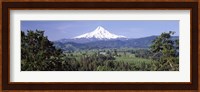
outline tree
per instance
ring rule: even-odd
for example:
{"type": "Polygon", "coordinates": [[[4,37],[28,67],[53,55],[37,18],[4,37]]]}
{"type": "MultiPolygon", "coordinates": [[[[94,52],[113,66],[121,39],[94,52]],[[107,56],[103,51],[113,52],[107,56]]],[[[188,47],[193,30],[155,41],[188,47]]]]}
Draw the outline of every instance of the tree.
{"type": "Polygon", "coordinates": [[[135,57],[144,58],[149,59],[150,55],[151,57],[151,51],[150,53],[149,49],[138,49],[140,50],[136,50],[135,53],[135,57]]]}
{"type": "Polygon", "coordinates": [[[27,33],[21,31],[21,61],[22,59],[21,65],[21,69],[24,71],[31,71],[54,70],[61,70],[62,66],[61,68],[62,63],[60,58],[62,55],[62,51],[60,49],[56,49],[53,45],[53,42],[49,41],[47,37],[45,36],[44,35],[44,31],[35,30],[37,31],[28,30],[27,33]]]}
{"type": "Polygon", "coordinates": [[[178,68],[176,64],[177,57],[176,52],[177,54],[178,44],[178,40],[174,40],[171,38],[171,34],[172,36],[175,32],[170,31],[167,33],[165,32],[163,33],[154,40],[153,41],[151,46],[150,47],[151,52],[153,53],[153,57],[151,57],[155,60],[159,61],[161,66],[160,68],[159,66],[159,69],[164,70],[177,70],[178,68]]]}
{"type": "Polygon", "coordinates": [[[118,56],[117,49],[114,49],[114,55],[117,56],[118,56]]]}

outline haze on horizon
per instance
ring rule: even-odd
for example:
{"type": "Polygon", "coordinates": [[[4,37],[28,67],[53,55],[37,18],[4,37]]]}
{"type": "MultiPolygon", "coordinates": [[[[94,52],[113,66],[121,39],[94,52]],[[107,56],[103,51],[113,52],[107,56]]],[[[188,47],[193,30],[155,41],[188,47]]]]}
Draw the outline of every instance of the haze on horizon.
{"type": "Polygon", "coordinates": [[[176,32],[174,36],[179,36],[179,20],[77,20],[79,21],[76,20],[72,21],[21,21],[21,30],[26,32],[28,30],[36,30],[36,29],[45,31],[45,35],[49,37],[47,38],[52,41],[54,41],[66,38],[67,39],[84,34],[90,32],[94,31],[98,26],[101,26],[107,30],[111,33],[118,35],[122,35],[127,37],[128,38],[138,38],[150,36],[155,35],[159,35],[164,32],[172,31],[176,32]]]}

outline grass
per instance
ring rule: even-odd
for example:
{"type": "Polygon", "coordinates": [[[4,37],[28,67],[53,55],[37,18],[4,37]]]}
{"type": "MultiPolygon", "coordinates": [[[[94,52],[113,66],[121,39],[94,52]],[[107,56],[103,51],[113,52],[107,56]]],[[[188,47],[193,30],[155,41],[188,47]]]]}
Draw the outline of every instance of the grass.
{"type": "Polygon", "coordinates": [[[147,62],[152,62],[152,60],[143,58],[138,58],[134,56],[136,55],[129,53],[128,53],[125,55],[124,55],[120,53],[121,54],[118,54],[122,56],[117,56],[116,59],[116,61],[123,61],[131,63],[137,63],[135,62],[141,63],[139,62],[144,62],[149,63],[147,62]]]}

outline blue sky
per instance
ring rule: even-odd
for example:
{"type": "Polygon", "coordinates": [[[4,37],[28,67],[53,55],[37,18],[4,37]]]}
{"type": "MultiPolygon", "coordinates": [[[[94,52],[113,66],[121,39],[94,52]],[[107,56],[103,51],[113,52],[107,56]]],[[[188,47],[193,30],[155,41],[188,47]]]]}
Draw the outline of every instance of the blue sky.
{"type": "Polygon", "coordinates": [[[72,38],[79,35],[89,32],[90,32],[96,29],[96,27],[101,26],[103,27],[110,32],[118,35],[122,35],[127,37],[130,38],[137,38],[155,35],[160,35],[162,32],[175,31],[175,36],[179,36],[179,20],[76,20],[72,21],[21,21],[21,30],[26,32],[28,30],[36,30],[36,29],[45,31],[45,35],[49,37],[47,38],[52,41],[53,41],[65,38],[72,38]]]}

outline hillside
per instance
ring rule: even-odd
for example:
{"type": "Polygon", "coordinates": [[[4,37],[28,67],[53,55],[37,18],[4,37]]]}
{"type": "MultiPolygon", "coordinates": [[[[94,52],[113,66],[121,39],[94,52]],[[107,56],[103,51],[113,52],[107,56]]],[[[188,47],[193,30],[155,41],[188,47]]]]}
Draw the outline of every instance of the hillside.
{"type": "MultiPolygon", "coordinates": [[[[60,48],[64,51],[69,50],[67,51],[83,50],[97,49],[114,48],[126,48],[124,47],[131,48],[147,48],[151,45],[152,41],[157,37],[155,36],[151,36],[142,38],[134,39],[130,39],[122,40],[118,39],[114,40],[102,40],[90,41],[83,43],[79,43],[79,41],[78,40],[74,41],[76,40],[70,41],[71,40],[65,41],[64,42],[58,41],[54,42],[54,45],[58,48],[60,48]]],[[[178,39],[178,36],[173,36],[172,39],[178,39]]]]}

